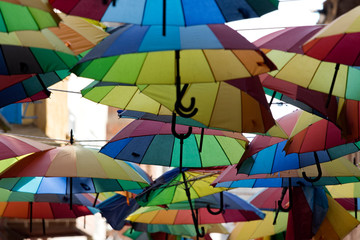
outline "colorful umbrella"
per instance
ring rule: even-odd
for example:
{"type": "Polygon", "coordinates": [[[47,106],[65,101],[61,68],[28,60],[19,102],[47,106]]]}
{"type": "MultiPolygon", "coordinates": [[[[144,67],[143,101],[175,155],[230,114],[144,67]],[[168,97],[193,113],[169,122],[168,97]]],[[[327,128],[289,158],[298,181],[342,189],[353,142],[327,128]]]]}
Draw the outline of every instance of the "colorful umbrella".
{"type": "MultiPolygon", "coordinates": [[[[306,55],[325,61],[349,65],[350,66],[360,66],[360,27],[359,23],[360,15],[360,8],[359,6],[342,15],[336,19],[315,35],[303,45],[303,49],[306,55]]],[[[358,88],[350,90],[358,92],[358,88]]]]}
{"type": "MultiPolygon", "coordinates": [[[[136,85],[159,84],[172,85],[176,83],[176,103],[175,108],[179,114],[187,117],[196,116],[195,99],[191,98],[191,107],[185,107],[181,102],[189,83],[208,83],[250,77],[271,70],[275,68],[258,49],[235,31],[224,24],[187,27],[170,27],[167,36],[161,36],[161,27],[151,26],[151,27],[132,25],[123,27],[114,32],[104,41],[87,54],[72,70],[78,76],[91,78],[105,82],[114,82],[129,85],[136,85]]],[[[147,86],[139,86],[143,88],[147,86]]]]}
{"type": "MultiPolygon", "coordinates": [[[[154,181],[152,185],[136,197],[136,199],[141,206],[151,206],[169,204],[188,200],[184,190],[185,186],[182,175],[177,167],[171,170],[166,172],[161,176],[154,181]]],[[[224,188],[214,188],[209,185],[213,182],[220,173],[220,171],[215,169],[186,169],[185,167],[184,171],[186,179],[190,186],[191,199],[195,199],[225,190],[224,188]]]]}
{"type": "MultiPolygon", "coordinates": [[[[327,94],[311,90],[291,82],[282,80],[274,77],[268,74],[262,74],[260,77],[263,86],[276,91],[271,93],[272,97],[275,97],[276,92],[284,94],[281,98],[285,101],[302,109],[330,119],[336,123],[337,103],[335,96],[330,99],[329,106],[326,107],[326,102],[328,98],[327,94]]],[[[290,27],[267,35],[255,41],[254,44],[270,54],[276,50],[298,54],[303,54],[301,46],[306,41],[312,36],[322,29],[322,26],[304,26],[300,27],[290,27]]],[[[278,63],[283,59],[273,59],[278,63]]]]}
{"type": "MultiPolygon", "coordinates": [[[[269,73],[272,77],[298,85],[306,89],[317,91],[328,94],[325,105],[325,107],[329,105],[331,100],[335,105],[334,99],[330,97],[331,95],[348,99],[359,100],[358,89],[356,79],[360,76],[360,71],[358,68],[326,61],[322,61],[305,55],[301,50],[301,44],[297,43],[294,52],[287,52],[282,49],[262,49],[270,59],[274,62],[278,69],[269,73]],[[333,74],[335,70],[336,75],[333,74]],[[336,81],[330,79],[336,79],[336,81]]],[[[289,36],[291,32],[295,32],[293,36],[297,36],[296,31],[301,33],[303,29],[313,29],[313,27],[304,27],[300,28],[289,29],[289,36]]],[[[288,38],[292,39],[292,35],[287,38],[280,38],[277,47],[282,44],[287,45],[288,38]]],[[[284,35],[288,32],[283,29],[284,35]]],[[[316,106],[318,104],[312,103],[316,106]]],[[[309,37],[305,35],[304,37],[309,37]]]]}
{"type": "MultiPolygon", "coordinates": [[[[227,192],[222,193],[217,193],[192,200],[194,209],[197,209],[199,224],[208,224],[219,223],[234,222],[258,220],[264,218],[264,214],[259,210],[244,200],[237,196],[227,192]],[[208,208],[215,210],[219,208],[220,198],[224,198],[221,200],[223,205],[221,214],[215,215],[208,211],[208,208]],[[223,193],[223,197],[219,196],[223,193]]],[[[160,206],[153,206],[141,207],[127,217],[127,221],[151,224],[192,224],[192,219],[188,201],[185,202],[180,202],[171,204],[166,207],[160,206]]]]}
{"type": "Polygon", "coordinates": [[[343,184],[354,182],[359,182],[360,176],[360,170],[352,164],[349,160],[344,157],[337,159],[330,162],[326,162],[321,164],[322,177],[317,182],[308,182],[302,178],[302,173],[305,172],[308,177],[316,177],[318,174],[317,167],[314,165],[295,170],[291,170],[279,172],[272,174],[258,174],[254,175],[238,174],[235,165],[231,166],[224,170],[212,184],[213,186],[220,187],[234,188],[243,187],[249,187],[253,188],[258,187],[278,187],[301,186],[319,186],[343,184]]]}
{"type": "MultiPolygon", "coordinates": [[[[259,80],[255,78],[246,78],[216,83],[205,83],[189,84],[187,91],[182,98],[184,102],[190,101],[192,96],[196,96],[197,106],[198,112],[192,117],[192,121],[180,121],[177,117],[177,122],[182,124],[203,127],[217,128],[240,132],[264,132],[268,131],[272,134],[281,137],[287,137],[281,130],[267,130],[275,124],[272,116],[259,80]]],[[[161,115],[160,119],[156,117],[156,120],[161,120],[162,115],[167,115],[168,121],[171,122],[171,111],[174,111],[174,106],[176,90],[174,85],[148,85],[140,90],[134,87],[95,81],[82,90],[82,95],[86,98],[95,102],[123,109],[132,110],[161,115]]]]}
{"type": "Polygon", "coordinates": [[[87,54],[72,70],[76,75],[106,82],[116,82],[131,85],[158,84],[175,84],[176,70],[176,61],[180,65],[178,70],[181,77],[181,83],[201,83],[223,81],[254,76],[274,69],[274,65],[253,45],[230,27],[220,24],[187,27],[169,27],[167,36],[161,36],[161,28],[156,26],[150,26],[127,25],[118,29],[87,54]],[[176,50],[180,56],[180,60],[176,60],[176,50]]]}
{"type": "MultiPolygon", "coordinates": [[[[329,126],[333,126],[330,131],[335,131],[337,138],[329,142],[328,146],[333,146],[330,148],[321,148],[316,146],[318,143],[321,147],[322,142],[320,140],[323,136],[318,135],[309,140],[313,141],[313,140],[317,139],[314,146],[309,148],[309,146],[306,142],[302,147],[307,151],[288,154],[289,153],[283,150],[287,143],[290,147],[289,141],[284,141],[278,138],[272,138],[265,136],[257,136],[254,139],[238,164],[239,173],[256,174],[265,174],[288,170],[301,168],[307,166],[316,164],[318,169],[320,170],[320,163],[332,160],[359,150],[359,142],[352,142],[340,145],[344,141],[341,137],[340,130],[336,127],[332,123],[322,119],[320,121],[305,119],[298,122],[294,121],[286,122],[287,116],[284,116],[279,123],[285,131],[291,130],[290,136],[295,136],[290,139],[297,139],[309,128],[319,125],[326,129],[325,121],[329,126]],[[308,150],[311,149],[316,148],[313,152],[308,150]],[[312,120],[313,122],[308,128],[307,125],[311,123],[312,120]]],[[[321,175],[320,171],[318,177],[314,179],[320,180],[321,175]]],[[[323,131],[322,133],[316,133],[321,134],[327,131],[323,131]]],[[[309,180],[305,175],[303,176],[309,180]]]]}
{"type": "Polygon", "coordinates": [[[53,146],[47,145],[30,139],[8,134],[0,134],[0,159],[6,159],[16,157],[27,154],[37,152],[48,150],[54,148],[53,146]]]}
{"type": "MultiPolygon", "coordinates": [[[[133,162],[141,164],[149,164],[176,167],[180,167],[179,156],[180,151],[179,146],[179,140],[172,135],[170,123],[146,120],[135,120],[129,124],[120,131],[101,148],[100,152],[106,155],[116,159],[133,162]]],[[[242,134],[216,130],[193,128],[191,136],[184,141],[183,148],[182,167],[209,167],[236,164],[241,157],[249,141],[242,134]]],[[[176,131],[181,134],[188,132],[188,126],[176,125],[176,131]]]]}
{"type": "Polygon", "coordinates": [[[59,147],[50,150],[33,154],[26,157],[18,161],[5,171],[1,173],[2,177],[0,181],[1,187],[14,191],[37,193],[50,193],[63,194],[82,193],[86,193],[129,190],[138,192],[149,185],[151,181],[144,171],[134,164],[120,161],[114,161],[113,159],[94,150],[88,149],[74,145],[69,146],[59,147]]]}
{"type": "Polygon", "coordinates": [[[0,2],[0,32],[26,31],[27,30],[39,30],[51,27],[55,27],[59,24],[60,19],[50,6],[44,2],[40,0],[26,1],[18,1],[4,0],[0,2]]]}
{"type": "Polygon", "coordinates": [[[276,10],[278,6],[278,0],[267,0],[251,1],[247,0],[241,1],[221,1],[217,0],[189,1],[158,1],[156,2],[143,0],[135,3],[131,1],[121,0],[109,1],[105,2],[94,0],[80,0],[72,2],[61,0],[50,0],[52,6],[68,14],[99,20],[99,21],[110,22],[132,23],[142,25],[163,25],[161,24],[184,26],[199,25],[213,23],[222,23],[249,18],[258,17],[266,13],[276,10]],[[89,11],[90,7],[94,11],[89,11]]]}

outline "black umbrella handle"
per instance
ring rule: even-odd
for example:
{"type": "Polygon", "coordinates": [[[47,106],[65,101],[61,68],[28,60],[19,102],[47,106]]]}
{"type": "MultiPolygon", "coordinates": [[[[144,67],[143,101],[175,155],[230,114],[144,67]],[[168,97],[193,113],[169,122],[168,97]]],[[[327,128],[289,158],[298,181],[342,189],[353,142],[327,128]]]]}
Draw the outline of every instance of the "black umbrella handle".
{"type": "Polygon", "coordinates": [[[220,192],[220,206],[219,210],[215,211],[212,211],[209,204],[208,206],[207,204],[207,209],[209,213],[213,215],[217,215],[223,212],[224,210],[224,203],[223,196],[223,192],[220,192]]]}
{"type": "Polygon", "coordinates": [[[304,172],[302,172],[302,175],[305,180],[312,183],[318,181],[319,181],[322,176],[322,171],[319,160],[318,156],[316,152],[314,152],[315,161],[318,172],[318,175],[314,178],[307,177],[306,173],[304,172]]]}
{"type": "Polygon", "coordinates": [[[181,88],[180,67],[180,51],[176,49],[175,53],[176,67],[176,77],[175,81],[176,85],[176,94],[175,111],[181,116],[185,118],[190,118],[196,115],[196,114],[198,110],[195,106],[195,99],[196,98],[192,97],[191,98],[190,106],[186,107],[182,104],[182,100],[185,94],[188,87],[188,84],[184,84],[183,88],[181,88]]]}

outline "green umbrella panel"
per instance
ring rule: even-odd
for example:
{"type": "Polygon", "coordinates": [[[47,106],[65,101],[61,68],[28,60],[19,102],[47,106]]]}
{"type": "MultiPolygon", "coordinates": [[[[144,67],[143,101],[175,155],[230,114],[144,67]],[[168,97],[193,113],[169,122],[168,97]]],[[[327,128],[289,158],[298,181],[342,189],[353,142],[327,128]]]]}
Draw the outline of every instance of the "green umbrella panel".
{"type": "Polygon", "coordinates": [[[17,1],[18,3],[15,3],[16,1],[2,0],[0,3],[0,32],[11,32],[16,31],[35,30],[39,30],[51,27],[57,26],[60,20],[59,16],[54,12],[52,7],[48,4],[41,0],[21,1],[17,1]]]}

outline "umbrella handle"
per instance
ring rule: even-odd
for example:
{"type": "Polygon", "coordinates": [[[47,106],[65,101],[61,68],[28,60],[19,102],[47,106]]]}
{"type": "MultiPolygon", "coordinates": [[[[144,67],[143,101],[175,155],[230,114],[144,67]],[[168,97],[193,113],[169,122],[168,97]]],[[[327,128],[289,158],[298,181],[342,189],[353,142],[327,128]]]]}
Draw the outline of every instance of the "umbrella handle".
{"type": "MultiPolygon", "coordinates": [[[[185,84],[183,88],[181,90],[177,91],[177,98],[175,104],[175,111],[181,116],[185,118],[190,118],[197,114],[198,108],[195,108],[195,98],[193,97],[191,97],[190,101],[190,105],[187,107],[184,106],[181,101],[183,97],[188,86],[188,84],[185,84]],[[184,113],[186,112],[191,112],[189,113],[184,113]]],[[[180,85],[178,88],[180,89],[180,85]]]]}
{"type": "Polygon", "coordinates": [[[172,115],[172,121],[171,130],[173,135],[177,138],[181,140],[183,140],[187,138],[191,135],[192,131],[192,127],[190,127],[188,128],[188,132],[185,134],[178,134],[176,131],[176,115],[174,112],[172,115]]]}
{"type": "Polygon", "coordinates": [[[207,205],[207,209],[209,213],[213,215],[217,215],[224,211],[223,196],[223,192],[220,192],[220,207],[218,211],[212,211],[209,204],[207,205]]]}
{"type": "Polygon", "coordinates": [[[285,212],[289,212],[291,209],[293,205],[292,193],[291,178],[289,178],[289,187],[287,187],[283,188],[281,197],[279,201],[278,202],[278,207],[281,211],[285,212]],[[287,190],[289,190],[289,206],[286,208],[283,207],[282,204],[283,201],[287,190]]]}
{"type": "MultiPolygon", "coordinates": [[[[183,88],[181,88],[180,69],[180,51],[176,49],[175,53],[176,65],[176,82],[175,80],[176,88],[176,94],[175,111],[182,117],[186,118],[190,118],[194,116],[197,112],[198,110],[195,106],[195,98],[191,96],[190,102],[191,100],[190,105],[189,107],[185,107],[181,102],[189,85],[190,84],[184,84],[183,88]],[[186,112],[191,112],[189,113],[184,113],[186,112]]],[[[165,4],[165,0],[164,0],[164,4],[165,4]]]]}
{"type": "Polygon", "coordinates": [[[316,165],[318,171],[318,175],[314,178],[307,177],[305,172],[302,172],[302,175],[305,180],[309,182],[313,182],[311,183],[318,181],[322,176],[322,172],[320,164],[319,159],[316,152],[314,152],[314,154],[316,165]]]}

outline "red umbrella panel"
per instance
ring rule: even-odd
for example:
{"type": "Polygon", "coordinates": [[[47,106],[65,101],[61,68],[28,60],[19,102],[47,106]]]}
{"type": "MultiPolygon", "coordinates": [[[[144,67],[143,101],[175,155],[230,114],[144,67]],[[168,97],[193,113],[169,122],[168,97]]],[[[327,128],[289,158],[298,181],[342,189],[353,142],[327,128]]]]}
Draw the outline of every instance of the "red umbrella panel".
{"type": "Polygon", "coordinates": [[[49,145],[38,142],[34,140],[13,135],[4,134],[0,134],[0,158],[1,160],[28,154],[31,153],[43,151],[48,150],[54,148],[54,147],[49,145]]]}

